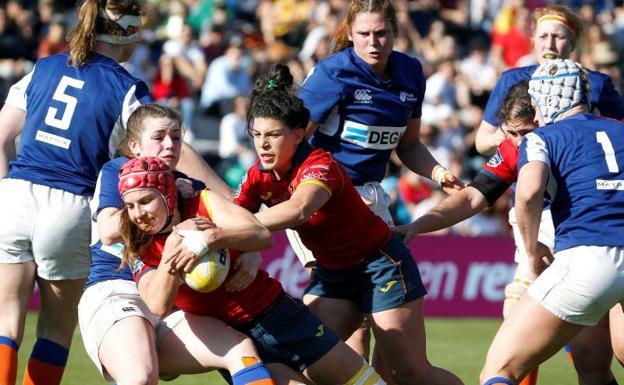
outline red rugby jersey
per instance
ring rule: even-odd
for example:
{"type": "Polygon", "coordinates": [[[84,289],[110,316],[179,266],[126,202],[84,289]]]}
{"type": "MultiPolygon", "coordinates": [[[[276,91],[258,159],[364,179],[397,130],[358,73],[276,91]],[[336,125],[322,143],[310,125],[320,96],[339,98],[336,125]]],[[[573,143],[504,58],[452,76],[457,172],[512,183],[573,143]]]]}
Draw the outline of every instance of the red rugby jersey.
{"type": "Polygon", "coordinates": [[[481,171],[490,174],[505,183],[510,184],[517,182],[518,172],[517,168],[518,158],[518,148],[508,139],[501,142],[496,152],[483,167],[481,171]]]}
{"type": "Polygon", "coordinates": [[[257,212],[263,203],[270,207],[289,199],[300,185],[312,183],[326,190],[331,196],[328,202],[309,218],[307,222],[295,228],[305,245],[312,251],[320,266],[330,270],[340,270],[352,267],[361,263],[372,253],[383,246],[391,238],[391,233],[386,223],[369,209],[363,202],[343,167],[335,161],[330,153],[321,149],[311,149],[305,142],[297,149],[291,170],[282,180],[276,180],[271,172],[263,169],[259,161],[248,170],[235,198],[235,202],[253,212],[257,212]]]}
{"type": "MultiPolygon", "coordinates": [[[[259,270],[255,279],[245,290],[238,292],[227,292],[224,284],[214,291],[209,293],[201,293],[193,290],[182,283],[174,301],[174,306],[186,312],[217,318],[230,325],[237,325],[250,320],[264,311],[269,305],[275,301],[282,291],[281,284],[268,276],[264,270],[259,270]]],[[[148,245],[140,259],[144,266],[134,274],[135,280],[139,280],[140,276],[147,270],[157,267],[161,259],[164,246],[168,234],[160,234],[148,245]]],[[[189,199],[182,200],[179,205],[183,220],[194,217],[201,216],[211,219],[209,204],[204,190],[199,195],[189,199]]],[[[230,250],[231,264],[241,254],[237,251],[230,250]]],[[[231,268],[225,282],[232,276],[233,272],[231,268]]]]}

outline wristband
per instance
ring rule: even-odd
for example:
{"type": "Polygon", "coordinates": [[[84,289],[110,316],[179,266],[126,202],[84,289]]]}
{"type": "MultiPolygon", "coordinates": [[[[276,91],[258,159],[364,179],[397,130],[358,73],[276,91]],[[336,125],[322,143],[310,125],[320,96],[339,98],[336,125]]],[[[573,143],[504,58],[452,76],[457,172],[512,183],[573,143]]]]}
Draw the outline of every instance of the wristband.
{"type": "Polygon", "coordinates": [[[182,244],[191,252],[197,256],[200,257],[206,253],[209,249],[208,245],[204,238],[203,232],[198,230],[179,230],[178,233],[183,237],[182,244]]]}
{"type": "Polygon", "coordinates": [[[444,182],[446,182],[447,175],[450,175],[450,172],[444,167],[438,164],[433,168],[431,178],[434,181],[441,187],[444,182]]]}

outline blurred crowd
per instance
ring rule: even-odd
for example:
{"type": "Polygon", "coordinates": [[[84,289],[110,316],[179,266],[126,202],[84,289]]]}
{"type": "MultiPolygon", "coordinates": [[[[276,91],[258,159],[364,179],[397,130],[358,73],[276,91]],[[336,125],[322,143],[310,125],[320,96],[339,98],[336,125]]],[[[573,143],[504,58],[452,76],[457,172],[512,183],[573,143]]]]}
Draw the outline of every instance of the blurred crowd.
{"type": "MultiPolygon", "coordinates": [[[[206,156],[229,184],[235,188],[244,172],[256,159],[251,140],[245,133],[248,94],[256,77],[264,73],[275,63],[287,64],[299,85],[315,64],[330,53],[333,35],[343,18],[348,0],[147,0],[143,39],[131,60],[125,64],[127,70],[150,85],[154,101],[180,109],[187,131],[186,140],[193,144],[198,137],[219,137],[218,148],[206,156]]],[[[566,5],[577,11],[586,23],[586,34],[573,58],[588,67],[609,74],[618,91],[622,91],[622,56],[624,52],[624,0],[579,1],[502,0],[395,0],[400,26],[395,49],[416,57],[423,63],[427,82],[420,137],[439,162],[466,181],[470,181],[487,159],[476,152],[474,145],[474,134],[482,119],[483,109],[500,73],[506,69],[535,63],[531,42],[532,9],[554,3],[566,5]]],[[[36,60],[68,48],[64,37],[74,22],[76,1],[67,0],[0,0],[0,97],[4,100],[9,87],[32,68],[36,60]]],[[[393,214],[397,223],[406,223],[419,216],[439,201],[443,194],[427,180],[404,169],[396,158],[389,167],[384,188],[392,192],[393,214]]],[[[508,235],[507,212],[510,205],[511,193],[487,210],[447,231],[467,236],[508,235]]]]}

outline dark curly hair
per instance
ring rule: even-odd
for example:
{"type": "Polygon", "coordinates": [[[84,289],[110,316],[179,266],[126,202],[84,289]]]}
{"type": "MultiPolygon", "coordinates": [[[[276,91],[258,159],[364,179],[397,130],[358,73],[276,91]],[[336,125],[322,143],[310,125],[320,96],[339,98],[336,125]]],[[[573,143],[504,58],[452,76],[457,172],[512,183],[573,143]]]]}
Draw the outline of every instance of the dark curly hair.
{"type": "Polygon", "coordinates": [[[278,64],[267,75],[257,80],[250,99],[250,107],[247,118],[247,131],[251,136],[253,128],[253,119],[258,118],[268,118],[280,121],[291,129],[306,128],[310,115],[302,100],[295,95],[293,88],[293,78],[287,66],[278,64]]]}

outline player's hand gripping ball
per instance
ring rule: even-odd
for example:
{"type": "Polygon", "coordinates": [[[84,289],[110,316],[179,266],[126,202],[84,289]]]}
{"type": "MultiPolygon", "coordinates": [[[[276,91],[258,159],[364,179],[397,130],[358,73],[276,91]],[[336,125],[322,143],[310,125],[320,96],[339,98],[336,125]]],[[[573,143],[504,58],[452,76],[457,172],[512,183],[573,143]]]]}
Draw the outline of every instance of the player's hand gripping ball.
{"type": "Polygon", "coordinates": [[[199,260],[196,266],[188,273],[184,274],[182,278],[185,284],[195,291],[206,293],[216,290],[225,280],[228,274],[230,265],[230,257],[228,249],[209,249],[204,240],[200,231],[186,230],[179,231],[184,237],[182,243],[186,246],[188,250],[199,256],[199,260]]]}

